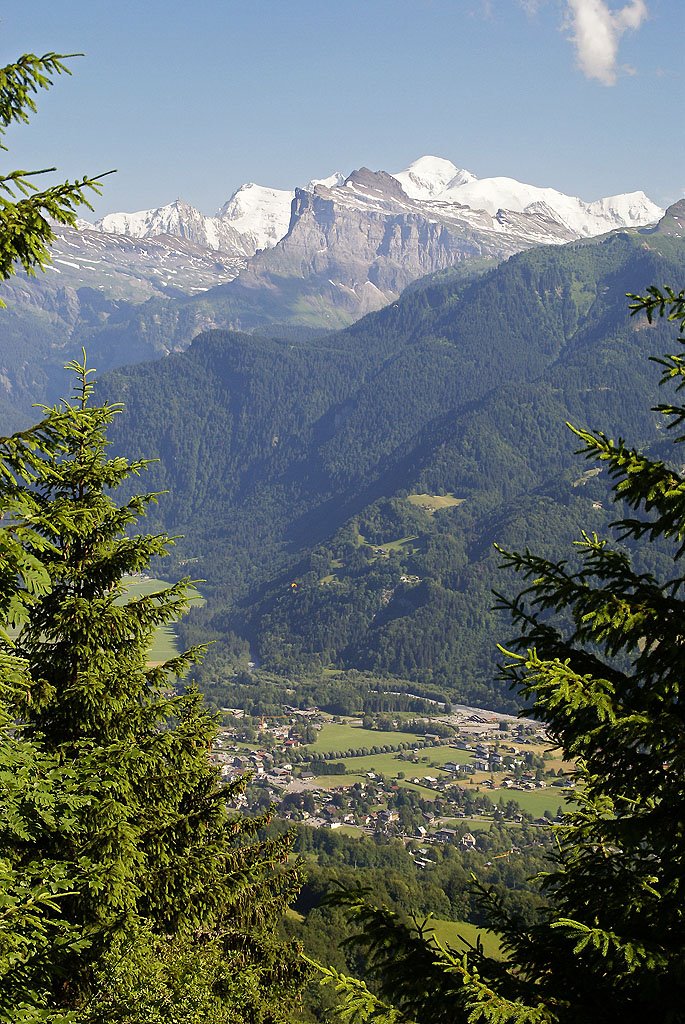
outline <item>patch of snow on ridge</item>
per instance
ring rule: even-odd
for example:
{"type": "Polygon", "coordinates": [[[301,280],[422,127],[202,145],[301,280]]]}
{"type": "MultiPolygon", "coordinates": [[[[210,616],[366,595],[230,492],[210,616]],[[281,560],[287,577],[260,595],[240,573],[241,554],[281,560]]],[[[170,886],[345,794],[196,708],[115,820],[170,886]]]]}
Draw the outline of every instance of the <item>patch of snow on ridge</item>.
{"type": "Polygon", "coordinates": [[[663,216],[664,211],[654,203],[641,191],[640,191],[603,198],[589,204],[589,209],[596,215],[612,221],[612,226],[635,225],[639,226],[654,223],[663,216]]]}
{"type": "Polygon", "coordinates": [[[412,163],[408,168],[392,175],[399,181],[407,195],[412,199],[425,200],[436,198],[444,192],[450,185],[466,183],[476,180],[474,176],[468,171],[457,168],[452,162],[443,158],[428,155],[420,158],[412,163]]]}
{"type": "Polygon", "coordinates": [[[520,213],[536,213],[542,203],[549,208],[559,220],[581,236],[595,235],[619,226],[639,226],[651,223],[659,219],[663,212],[642,193],[634,193],[627,196],[617,196],[588,203],[576,197],[570,197],[552,188],[541,188],[523,183],[503,176],[476,180],[450,187],[436,198],[443,202],[455,202],[470,208],[484,210],[494,216],[500,209],[520,213]]]}
{"type": "Polygon", "coordinates": [[[347,176],[338,171],[337,171],[327,177],[319,179],[311,179],[305,187],[305,191],[312,192],[315,190],[316,186],[322,186],[326,188],[334,188],[343,184],[347,176]]]}
{"type": "Polygon", "coordinates": [[[254,240],[256,248],[263,249],[272,247],[287,234],[290,221],[291,204],[294,198],[294,191],[273,189],[252,183],[248,183],[241,186],[217,214],[218,219],[229,224],[242,235],[248,236],[254,240]]]}

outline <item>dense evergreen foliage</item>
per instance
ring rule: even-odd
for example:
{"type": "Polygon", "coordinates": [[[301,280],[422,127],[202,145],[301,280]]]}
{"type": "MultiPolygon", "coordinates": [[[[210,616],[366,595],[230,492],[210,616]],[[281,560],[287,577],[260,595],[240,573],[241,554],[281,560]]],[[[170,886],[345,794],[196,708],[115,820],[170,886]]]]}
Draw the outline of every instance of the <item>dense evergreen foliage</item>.
{"type": "Polygon", "coordinates": [[[492,637],[507,635],[506,620],[491,608],[499,561],[492,542],[528,544],[549,555],[560,552],[584,523],[601,530],[611,519],[606,476],[579,471],[568,449],[562,422],[604,422],[610,432],[627,432],[658,452],[662,439],[650,406],[654,389],[643,356],[660,350],[665,335],[659,323],[646,330],[627,316],[623,295],[637,281],[674,278],[682,263],[684,241],[665,228],[527,252],[473,281],[431,282],[343,332],[318,338],[265,338],[220,332],[202,335],[185,354],[109,376],[105,393],[123,397],[132,414],[115,438],[122,450],[137,448],[161,459],[153,474],[154,486],[172,493],[157,524],[184,535],[172,569],[206,578],[207,608],[192,613],[185,636],[191,640],[198,630],[220,641],[198,678],[230,704],[230,675],[251,659],[273,674],[320,681],[330,691],[321,669],[360,670],[412,682],[470,703],[511,709],[515,698],[493,681],[496,653],[492,637]],[[429,509],[421,505],[421,495],[456,497],[429,509]]]}
{"type": "Polygon", "coordinates": [[[135,495],[118,506],[110,492],[145,469],[145,463],[108,456],[106,433],[118,408],[91,404],[92,387],[85,360],[72,366],[78,382],[76,399],[49,410],[37,426],[1,442],[0,498],[3,515],[2,605],[4,624],[12,629],[0,642],[7,682],[3,684],[0,729],[3,823],[0,836],[3,905],[9,908],[0,925],[0,1016],[9,1022],[24,1005],[26,1020],[60,1020],[68,1010],[83,1024],[100,1021],[112,1010],[120,1024],[167,1019],[165,1007],[175,1005],[176,1020],[189,1024],[206,1020],[268,1022],[285,1019],[303,972],[296,951],[274,941],[273,928],[296,888],[296,877],[284,867],[289,837],[260,838],[265,819],[234,815],[228,805],[246,783],[225,787],[207,755],[217,726],[196,689],[178,689],[177,678],[199,654],[193,650],[161,665],[146,664],[153,631],[187,606],[184,581],[158,593],[128,599],[125,579],[148,568],[150,558],[163,556],[171,546],[168,536],[131,532],[156,495],[135,495]]]}
{"type": "MultiPolygon", "coordinates": [[[[630,537],[642,549],[661,538],[671,551],[669,571],[662,576],[639,570],[623,548],[586,531],[579,540],[580,566],[524,552],[506,554],[506,561],[524,575],[528,585],[515,599],[502,601],[521,633],[504,669],[567,758],[576,759],[576,809],[567,812],[557,829],[558,861],[542,882],[550,903],[544,919],[530,926],[507,913],[494,893],[487,897],[493,920],[503,935],[509,961],[497,962],[476,951],[465,960],[430,943],[388,909],[371,905],[354,893],[344,898],[360,930],[357,943],[369,959],[384,1006],[358,984],[328,974],[348,995],[349,1019],[397,1020],[397,1014],[420,1023],[467,1020],[472,1024],[608,1024],[616,1019],[635,1024],[650,1016],[666,1024],[683,1021],[685,936],[684,881],[685,791],[682,693],[684,508],[685,482],[674,451],[669,461],[650,458],[640,449],[605,434],[576,430],[588,460],[607,466],[617,504],[628,511],[614,525],[618,538],[630,537]]],[[[662,382],[685,386],[685,294],[651,288],[646,297],[634,297],[633,312],[647,311],[650,324],[656,312],[681,325],[680,351],[661,358],[662,382]]],[[[665,402],[654,411],[677,434],[685,422],[685,407],[665,402]]]]}
{"type": "MultiPolygon", "coordinates": [[[[85,206],[91,208],[87,198],[88,191],[99,193],[99,180],[86,177],[76,182],[66,182],[40,191],[31,178],[46,171],[15,170],[0,175],[0,280],[6,280],[20,268],[30,274],[50,263],[49,244],[54,237],[53,223],[75,225],[78,207],[85,206]]],[[[24,54],[15,62],[0,69],[0,138],[13,123],[26,123],[37,108],[34,98],[39,91],[51,87],[54,76],[70,72],[65,62],[67,56],[51,52],[39,57],[33,54],[24,54]]],[[[8,148],[0,144],[0,149],[8,148]]]]}

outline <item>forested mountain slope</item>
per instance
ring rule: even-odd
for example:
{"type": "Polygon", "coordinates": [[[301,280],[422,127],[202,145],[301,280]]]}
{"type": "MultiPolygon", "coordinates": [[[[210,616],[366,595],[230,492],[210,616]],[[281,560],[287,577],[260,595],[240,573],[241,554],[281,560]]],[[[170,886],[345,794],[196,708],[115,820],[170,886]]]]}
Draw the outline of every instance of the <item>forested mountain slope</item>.
{"type": "Polygon", "coordinates": [[[631,435],[649,445],[659,444],[652,415],[644,411],[656,402],[655,376],[646,356],[668,349],[667,330],[628,318],[625,294],[656,281],[676,284],[682,277],[685,244],[672,229],[673,211],[660,229],[528,251],[473,282],[431,283],[344,331],[309,340],[260,338],[218,331],[199,336],[188,351],[155,364],[114,372],[102,382],[106,396],[126,402],[128,412],[117,424],[116,442],[123,450],[159,457],[148,484],[171,493],[159,504],[159,519],[173,532],[184,533],[174,569],[207,578],[208,608],[197,612],[220,636],[232,631],[249,639],[262,664],[288,673],[328,666],[367,668],[437,685],[458,699],[503,706],[510,700],[494,684],[495,641],[507,639],[507,626],[491,611],[493,586],[504,587],[492,542],[563,552],[581,527],[603,531],[613,516],[602,477],[586,476],[572,453],[575,444],[563,421],[631,435]]]}
{"type": "Polygon", "coordinates": [[[159,358],[186,348],[195,336],[209,329],[308,334],[340,329],[395,300],[405,287],[432,272],[465,277],[527,248],[597,235],[615,227],[635,228],[655,221],[662,211],[640,192],[589,202],[505,178],[478,179],[445,160],[426,156],[395,176],[362,168],[346,176],[337,174],[292,192],[246,184],[211,218],[180,200],[157,209],[107,216],[96,225],[79,220],[79,228],[56,225],[46,272],[31,278],[22,273],[2,285],[8,310],[0,319],[0,432],[9,432],[30,421],[32,402],[53,402],[63,394],[65,378],[61,368],[85,346],[101,370],[159,358]]]}

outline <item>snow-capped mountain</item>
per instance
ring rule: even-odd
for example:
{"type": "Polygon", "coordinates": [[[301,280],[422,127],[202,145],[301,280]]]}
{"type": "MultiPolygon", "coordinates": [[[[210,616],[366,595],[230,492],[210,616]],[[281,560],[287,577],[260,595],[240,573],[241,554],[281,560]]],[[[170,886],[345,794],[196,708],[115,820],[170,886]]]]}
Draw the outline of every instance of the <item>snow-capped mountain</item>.
{"type": "Polygon", "coordinates": [[[423,156],[411,164],[408,168],[393,175],[401,184],[406,194],[412,199],[429,200],[441,196],[447,189],[476,180],[475,176],[469,171],[457,168],[451,161],[442,158],[431,156],[423,156]]]}
{"type": "Polygon", "coordinates": [[[243,238],[254,244],[254,250],[268,248],[276,244],[287,232],[290,220],[291,206],[295,191],[272,189],[252,183],[248,183],[241,186],[218,212],[216,220],[231,227],[243,238]]]}
{"type": "Polygon", "coordinates": [[[494,177],[479,179],[469,171],[457,168],[452,162],[434,156],[424,156],[404,170],[394,174],[409,197],[420,201],[459,205],[474,211],[485,211],[494,217],[500,212],[539,214],[544,208],[579,237],[587,237],[603,233],[617,227],[642,226],[657,221],[664,212],[642,192],[624,194],[587,202],[577,197],[571,197],[551,188],[529,185],[507,177],[494,177]]]}
{"type": "Polygon", "coordinates": [[[423,276],[478,261],[480,266],[495,263],[532,246],[564,243],[618,228],[635,229],[658,220],[662,212],[640,192],[590,202],[504,177],[480,179],[448,160],[427,155],[396,174],[362,168],[344,177],[339,173],[309,181],[306,188],[290,191],[246,183],[210,218],[182,200],[152,210],[107,215],[95,226],[81,222],[79,232],[57,226],[51,267],[45,275],[29,280],[20,275],[4,286],[14,312],[23,309],[34,333],[50,319],[50,344],[93,343],[95,328],[122,353],[106,355],[107,360],[147,358],[186,346],[201,329],[229,327],[248,330],[279,324],[338,327],[394,301],[406,287],[423,276]]]}
{"type": "Polygon", "coordinates": [[[324,178],[310,180],[305,187],[305,190],[312,192],[318,186],[322,186],[328,188],[332,188],[345,183],[346,175],[339,171],[337,171],[332,174],[324,178]]]}
{"type": "Polygon", "coordinates": [[[616,227],[639,226],[655,222],[664,212],[642,192],[614,196],[587,203],[577,197],[570,197],[556,190],[528,185],[506,177],[479,179],[473,178],[459,183],[450,182],[445,191],[435,196],[435,201],[462,205],[474,210],[484,210],[494,216],[501,210],[518,213],[535,212],[542,204],[579,237],[587,237],[603,233],[616,227]]]}
{"type": "Polygon", "coordinates": [[[189,204],[180,199],[161,208],[130,213],[119,213],[109,214],[90,227],[108,234],[124,235],[133,238],[154,238],[165,235],[179,237],[209,249],[218,250],[234,256],[251,256],[257,246],[251,246],[231,224],[229,220],[222,221],[218,218],[207,217],[189,204]]]}
{"type": "MultiPolygon", "coordinates": [[[[409,201],[413,212],[421,211],[429,218],[453,220],[454,216],[478,229],[483,228],[484,216],[495,219],[492,230],[505,234],[513,214],[531,218],[529,234],[538,243],[561,241],[556,228],[547,236],[532,223],[557,221],[569,233],[568,238],[593,236],[618,227],[636,227],[655,222],[664,212],[642,192],[618,195],[590,202],[564,194],[552,188],[531,185],[506,177],[479,178],[442,157],[423,156],[404,169],[390,176],[400,185],[404,200],[409,201]]],[[[285,238],[291,227],[292,206],[296,191],[315,193],[333,191],[339,206],[345,202],[343,188],[351,198],[358,183],[338,171],[329,176],[310,180],[304,190],[282,190],[249,183],[241,186],[212,218],[180,200],[157,209],[107,215],[93,227],[102,231],[139,238],[173,235],[236,257],[253,256],[257,251],[272,248],[285,238]]],[[[383,191],[389,195],[387,183],[383,191]]]]}
{"type": "Polygon", "coordinates": [[[129,213],[116,213],[107,215],[90,227],[105,233],[124,235],[135,238],[153,238],[163,235],[170,235],[186,239],[199,245],[237,257],[254,255],[257,250],[273,246],[287,231],[294,192],[263,187],[252,183],[247,183],[239,188],[214,217],[208,217],[181,199],[160,208],[129,213]]]}

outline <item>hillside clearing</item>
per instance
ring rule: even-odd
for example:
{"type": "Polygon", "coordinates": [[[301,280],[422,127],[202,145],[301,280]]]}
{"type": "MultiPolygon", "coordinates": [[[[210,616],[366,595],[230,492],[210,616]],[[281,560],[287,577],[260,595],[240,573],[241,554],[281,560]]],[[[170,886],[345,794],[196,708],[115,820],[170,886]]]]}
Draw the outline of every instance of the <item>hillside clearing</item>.
{"type": "Polygon", "coordinates": [[[430,515],[434,514],[441,509],[458,506],[463,503],[465,499],[456,497],[455,495],[450,493],[441,495],[436,495],[425,493],[415,493],[407,496],[406,500],[411,504],[421,509],[430,515]]]}

